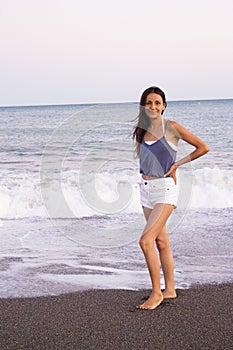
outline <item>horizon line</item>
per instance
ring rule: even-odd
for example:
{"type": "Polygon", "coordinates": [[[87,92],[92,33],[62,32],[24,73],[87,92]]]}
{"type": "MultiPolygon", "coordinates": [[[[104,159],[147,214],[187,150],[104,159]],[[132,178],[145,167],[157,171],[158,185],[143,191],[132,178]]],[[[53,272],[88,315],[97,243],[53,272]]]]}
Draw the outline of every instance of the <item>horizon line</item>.
{"type": "MultiPolygon", "coordinates": [[[[60,103],[42,104],[14,105],[1,105],[0,108],[8,108],[27,107],[46,107],[65,106],[69,106],[88,105],[92,105],[111,104],[139,104],[139,102],[133,101],[112,101],[110,102],[89,102],[69,103],[60,103]]],[[[217,101],[232,100],[233,98],[212,98],[202,99],[198,99],[194,98],[196,99],[178,99],[168,100],[167,103],[172,102],[200,102],[200,103],[204,101],[217,101]]]]}

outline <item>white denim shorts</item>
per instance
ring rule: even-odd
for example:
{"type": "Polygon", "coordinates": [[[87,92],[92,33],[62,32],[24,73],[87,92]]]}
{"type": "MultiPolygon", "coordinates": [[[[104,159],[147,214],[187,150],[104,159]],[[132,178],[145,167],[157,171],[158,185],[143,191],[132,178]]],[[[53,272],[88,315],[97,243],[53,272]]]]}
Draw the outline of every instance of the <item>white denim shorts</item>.
{"type": "Polygon", "coordinates": [[[141,205],[148,208],[153,209],[155,205],[159,203],[166,204],[170,204],[176,207],[178,194],[177,187],[172,177],[165,177],[167,178],[162,178],[150,180],[141,179],[140,190],[140,199],[141,205]]]}

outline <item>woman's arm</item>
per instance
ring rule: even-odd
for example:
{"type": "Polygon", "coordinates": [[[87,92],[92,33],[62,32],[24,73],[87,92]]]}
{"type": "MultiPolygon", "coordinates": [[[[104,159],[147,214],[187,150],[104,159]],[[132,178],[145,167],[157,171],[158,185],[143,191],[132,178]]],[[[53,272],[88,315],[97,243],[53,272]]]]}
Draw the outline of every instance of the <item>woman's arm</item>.
{"type": "Polygon", "coordinates": [[[165,177],[171,174],[172,174],[173,177],[176,184],[176,177],[175,173],[177,168],[182,165],[200,157],[209,152],[209,148],[207,144],[205,143],[195,135],[193,134],[185,128],[176,122],[173,121],[172,124],[176,139],[181,139],[185,141],[195,147],[195,150],[188,155],[179,160],[174,163],[169,171],[164,175],[165,177]]]}

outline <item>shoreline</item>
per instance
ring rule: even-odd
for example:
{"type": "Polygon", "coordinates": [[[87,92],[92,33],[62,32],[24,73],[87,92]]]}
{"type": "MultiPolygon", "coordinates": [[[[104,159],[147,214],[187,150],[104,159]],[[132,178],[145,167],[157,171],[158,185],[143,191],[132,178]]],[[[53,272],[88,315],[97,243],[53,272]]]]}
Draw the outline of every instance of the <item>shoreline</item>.
{"type": "Polygon", "coordinates": [[[178,297],[174,300],[167,300],[155,310],[137,310],[136,306],[144,300],[149,294],[151,290],[94,289],[53,296],[46,296],[23,298],[0,298],[1,311],[0,316],[0,336],[1,350],[27,349],[62,350],[76,349],[83,350],[91,349],[100,350],[110,349],[119,350],[132,349],[136,350],[177,349],[206,349],[227,350],[232,348],[232,305],[233,283],[196,285],[186,289],[177,289],[178,297]]]}

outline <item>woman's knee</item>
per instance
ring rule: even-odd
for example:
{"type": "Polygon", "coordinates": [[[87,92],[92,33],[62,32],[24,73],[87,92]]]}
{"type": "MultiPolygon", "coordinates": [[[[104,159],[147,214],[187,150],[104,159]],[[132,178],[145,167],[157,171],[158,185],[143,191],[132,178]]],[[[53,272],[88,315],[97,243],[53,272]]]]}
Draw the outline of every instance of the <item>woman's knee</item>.
{"type": "Polygon", "coordinates": [[[162,238],[158,237],[156,240],[156,245],[159,251],[165,250],[166,249],[170,249],[170,241],[168,236],[163,236],[162,238]]]}
{"type": "Polygon", "coordinates": [[[154,247],[154,240],[147,236],[148,235],[144,235],[140,238],[139,243],[139,244],[141,248],[144,252],[148,250],[149,250],[154,247]]]}

